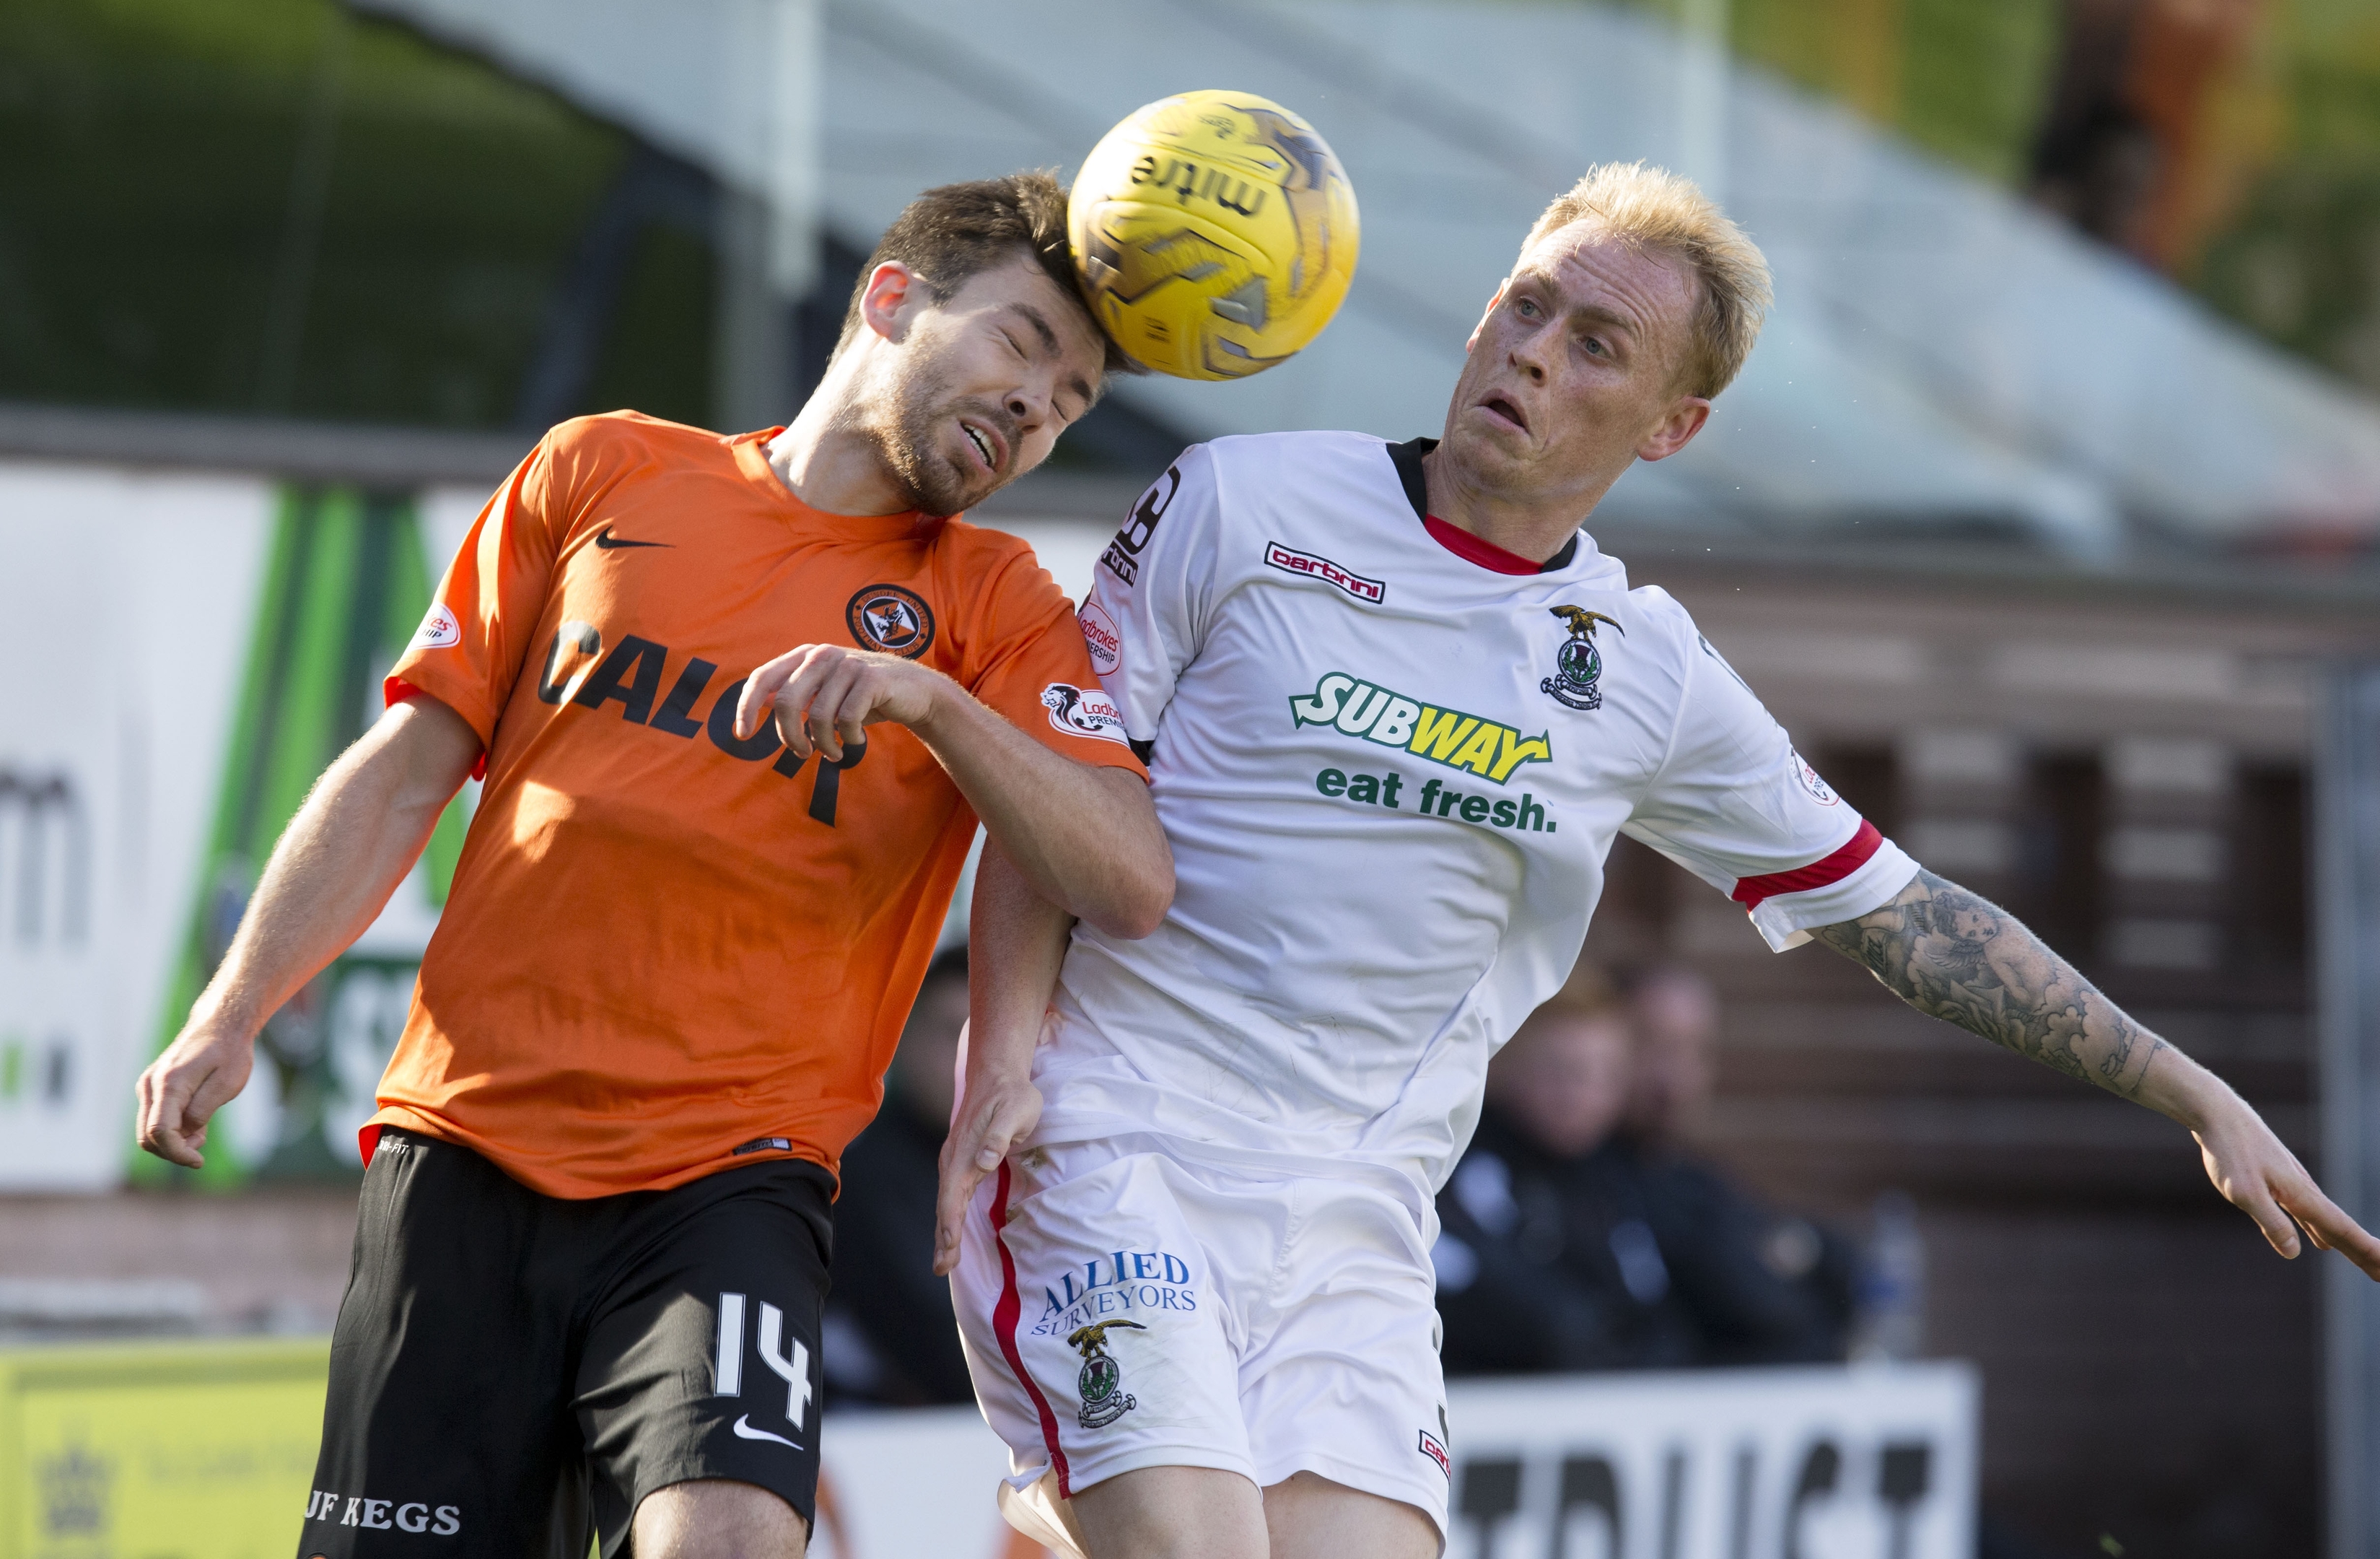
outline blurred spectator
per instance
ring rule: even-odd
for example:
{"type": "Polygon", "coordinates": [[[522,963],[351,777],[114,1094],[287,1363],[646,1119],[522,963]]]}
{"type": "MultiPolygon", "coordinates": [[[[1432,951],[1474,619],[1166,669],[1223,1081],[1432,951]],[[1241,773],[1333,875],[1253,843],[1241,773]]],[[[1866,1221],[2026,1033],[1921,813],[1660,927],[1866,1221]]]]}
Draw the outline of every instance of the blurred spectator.
{"type": "Polygon", "coordinates": [[[1685,1151],[1715,1078],[1710,1047],[1718,1028],[1718,1005],[1707,980],[1673,965],[1638,971],[1625,982],[1626,1009],[1634,1039],[1629,1092],[1612,1151],[1649,1226],[1678,1300],[1692,1317],[1697,1362],[1718,1365],[1825,1361],[1844,1358],[1852,1315],[1859,1254],[1847,1240],[1802,1218],[1778,1214],[1738,1188],[1715,1168],[1685,1151]]]}
{"type": "Polygon", "coordinates": [[[1719,1020],[1716,995],[1707,981],[1694,972],[1673,965],[1633,970],[1623,980],[1624,1009],[1634,1044],[1621,1127],[1632,1139],[1650,1149],[1669,1149],[1692,1138],[1715,1081],[1711,1048],[1719,1020]]]}
{"type": "Polygon", "coordinates": [[[930,966],[888,1074],[886,1100],[877,1118],[844,1151],[842,1193],[836,1204],[832,1287],[821,1342],[830,1401],[901,1406],[965,1403],[973,1400],[945,1279],[933,1275],[931,1257],[939,1160],[954,1098],[957,1047],[968,1013],[967,959],[965,947],[944,951],[930,966]]]}
{"type": "Polygon", "coordinates": [[[1591,966],[1582,966],[1561,993],[1530,1017],[1491,1065],[1479,1130],[1438,1202],[1443,1231],[1434,1250],[1447,1370],[1454,1374],[1827,1361],[1845,1357],[1858,1257],[1851,1244],[1807,1221],[1772,1212],[1685,1150],[1711,1091],[1718,1005],[1709,985],[1689,970],[1662,967],[1637,973],[1621,998],[1591,966]]]}
{"type": "Polygon", "coordinates": [[[1675,1296],[1636,1178],[1608,1143],[1630,1102],[1632,1038],[1623,1012],[1600,977],[1583,968],[1559,995],[1530,1017],[1490,1065],[1482,1117],[1471,1145],[1438,1201],[1443,1230],[1433,1251],[1444,1331],[1442,1358],[1450,1375],[1680,1366],[1694,1361],[1696,1341],[1692,1320],[1675,1296]]]}

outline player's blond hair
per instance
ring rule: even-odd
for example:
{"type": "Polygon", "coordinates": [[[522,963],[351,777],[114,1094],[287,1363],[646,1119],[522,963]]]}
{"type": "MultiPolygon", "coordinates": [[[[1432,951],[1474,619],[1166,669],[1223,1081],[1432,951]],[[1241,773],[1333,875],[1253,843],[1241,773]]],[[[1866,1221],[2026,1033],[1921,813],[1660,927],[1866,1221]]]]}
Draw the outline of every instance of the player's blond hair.
{"type": "Polygon", "coordinates": [[[1694,345],[1683,372],[1687,394],[1714,397],[1736,377],[1751,351],[1773,297],[1767,262],[1758,248],[1691,179],[1641,162],[1599,164],[1547,207],[1528,234],[1524,252],[1549,234],[1575,223],[1589,223],[1605,235],[1633,247],[1674,256],[1686,263],[1696,276],[1701,298],[1693,324],[1694,345]]]}

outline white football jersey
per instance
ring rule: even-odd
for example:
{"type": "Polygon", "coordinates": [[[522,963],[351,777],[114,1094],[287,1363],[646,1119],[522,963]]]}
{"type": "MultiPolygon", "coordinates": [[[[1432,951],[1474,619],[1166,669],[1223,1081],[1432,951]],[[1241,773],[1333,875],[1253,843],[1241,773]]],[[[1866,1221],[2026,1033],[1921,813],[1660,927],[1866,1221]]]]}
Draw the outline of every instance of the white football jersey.
{"type": "Polygon", "coordinates": [[[1578,957],[1615,834],[1627,832],[1744,905],[1757,932],[1779,950],[1890,900],[1917,867],[1826,787],[1755,697],[1660,589],[1628,589],[1623,568],[1585,537],[1537,571],[1420,512],[1419,450],[1360,434],[1305,432],[1221,439],[1189,450],[1145,493],[1102,558],[1080,616],[1104,687],[1150,767],[1155,804],[1174,855],[1178,893],[1159,931],[1135,942],[1076,926],[1035,1069],[1047,1103],[1037,1143],[1155,1135],[1188,1156],[1393,1181],[1422,1216],[1470,1137],[1490,1054],[1565,980],[1578,957]]]}

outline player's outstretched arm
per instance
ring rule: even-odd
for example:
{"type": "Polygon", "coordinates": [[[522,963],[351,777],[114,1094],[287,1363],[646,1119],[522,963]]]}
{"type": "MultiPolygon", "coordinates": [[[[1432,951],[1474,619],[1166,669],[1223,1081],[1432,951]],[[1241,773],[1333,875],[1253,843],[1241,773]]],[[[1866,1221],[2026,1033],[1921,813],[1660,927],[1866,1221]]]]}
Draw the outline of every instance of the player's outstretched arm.
{"type": "Polygon", "coordinates": [[[959,1060],[960,1075],[950,1133],[941,1151],[934,1253],[935,1273],[946,1275],[957,1265],[961,1224],[980,1183],[1038,1124],[1044,1101],[1030,1077],[1032,1056],[1062,962],[1075,918],[1043,899],[993,842],[988,839],[980,860],[970,914],[970,1020],[959,1060]]]}
{"type": "Polygon", "coordinates": [[[254,1038],[267,1018],[368,928],[420,854],[441,813],[469,773],[481,747],[470,725],[445,705],[423,695],[395,707],[325,771],[277,843],[224,959],[174,1041],[138,1081],[138,1141],[146,1151],[181,1165],[199,1167],[210,1117],[243,1089],[252,1068],[254,1038]]]}
{"type": "Polygon", "coordinates": [[[733,729],[741,739],[771,717],[796,759],[820,751],[839,761],[846,747],[864,742],[866,725],[887,720],[905,725],[925,742],[1028,883],[1051,904],[1112,935],[1136,939],[1156,930],[1175,890],[1172,859],[1145,783],[1127,771],[1075,762],[1027,736],[951,678],[928,667],[888,654],[818,644],[799,646],[753,672],[741,694],[733,729]]]}
{"type": "Polygon", "coordinates": [[[2216,1188],[2255,1221],[2276,1250],[2291,1259],[2300,1251],[2300,1228],[2319,1248],[2338,1249],[2370,1275],[2380,1279],[2380,1242],[2336,1206],[2249,1104],[2217,1077],[2131,1018],[2017,919],[1970,891],[1924,870],[1895,900],[1857,920],[1813,929],[1810,934],[1866,967],[1907,1004],[2015,1052],[2162,1113],[2192,1131],[2216,1188]]]}

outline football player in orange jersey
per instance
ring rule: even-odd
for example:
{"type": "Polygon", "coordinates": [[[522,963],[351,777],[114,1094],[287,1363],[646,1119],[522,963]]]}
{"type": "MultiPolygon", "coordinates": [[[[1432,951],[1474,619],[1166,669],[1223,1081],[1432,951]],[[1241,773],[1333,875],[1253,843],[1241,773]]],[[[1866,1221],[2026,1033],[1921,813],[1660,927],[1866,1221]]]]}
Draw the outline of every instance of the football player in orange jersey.
{"type": "Polygon", "coordinates": [[[980,818],[1009,876],[1113,935],[1146,935],[1171,902],[1173,871],[1139,765],[1093,673],[1069,603],[1021,541],[950,518],[1038,464],[1120,363],[1075,287],[1061,188],[1038,173],[929,190],[892,225],[862,278],[825,381],[787,428],[726,436],[619,412],[554,428],[488,503],[387,683],[388,714],[330,767],[278,844],[219,970],[139,1088],[140,1144],[176,1164],[200,1164],[210,1118],[247,1083],[261,1024],[374,920],[467,775],[487,780],[371,1123],[354,1269],[336,1327],[323,1441],[299,1553],[333,1556],[407,1553],[426,1533],[453,1555],[638,1555],[800,1554],[815,1504],[819,1332],[838,1154],[868,1118],[980,818]]]}

